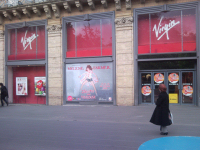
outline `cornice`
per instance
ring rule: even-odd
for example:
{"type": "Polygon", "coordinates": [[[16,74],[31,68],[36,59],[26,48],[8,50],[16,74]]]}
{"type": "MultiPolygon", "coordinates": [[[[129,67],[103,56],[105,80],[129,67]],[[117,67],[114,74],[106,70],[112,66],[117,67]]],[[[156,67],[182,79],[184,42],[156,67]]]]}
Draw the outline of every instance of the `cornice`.
{"type": "Polygon", "coordinates": [[[123,27],[132,26],[133,24],[133,17],[124,17],[120,18],[116,18],[115,21],[116,27],[123,27]]]}
{"type": "Polygon", "coordinates": [[[48,28],[47,29],[48,33],[57,33],[61,32],[62,28],[62,25],[50,25],[46,27],[48,28]]]}

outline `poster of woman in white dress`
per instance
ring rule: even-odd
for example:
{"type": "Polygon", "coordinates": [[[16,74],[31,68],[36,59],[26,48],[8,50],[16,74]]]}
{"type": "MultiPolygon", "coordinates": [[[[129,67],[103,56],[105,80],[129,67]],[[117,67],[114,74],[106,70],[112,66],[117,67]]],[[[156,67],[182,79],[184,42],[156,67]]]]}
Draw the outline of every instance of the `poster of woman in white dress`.
{"type": "Polygon", "coordinates": [[[87,65],[86,70],[86,72],[80,75],[79,78],[83,77],[82,78],[80,81],[81,85],[80,91],[82,91],[83,86],[85,85],[90,86],[88,85],[92,85],[95,91],[96,96],[98,96],[97,91],[95,85],[98,81],[97,75],[92,71],[92,67],[89,65],[87,65]]]}
{"type": "Polygon", "coordinates": [[[105,62],[107,63],[91,63],[71,64],[67,64],[66,67],[66,101],[112,101],[113,99],[113,70],[112,63],[109,63],[105,62]]]}
{"type": "Polygon", "coordinates": [[[27,81],[27,77],[16,77],[16,95],[28,95],[28,88],[27,81]]]}

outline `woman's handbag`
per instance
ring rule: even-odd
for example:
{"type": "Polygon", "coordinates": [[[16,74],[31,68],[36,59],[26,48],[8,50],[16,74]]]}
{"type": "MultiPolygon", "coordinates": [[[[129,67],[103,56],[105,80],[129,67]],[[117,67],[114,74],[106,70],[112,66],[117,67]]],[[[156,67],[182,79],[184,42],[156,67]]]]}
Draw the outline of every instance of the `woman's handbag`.
{"type": "Polygon", "coordinates": [[[172,125],[173,123],[173,115],[170,111],[169,113],[169,120],[172,125]]]}

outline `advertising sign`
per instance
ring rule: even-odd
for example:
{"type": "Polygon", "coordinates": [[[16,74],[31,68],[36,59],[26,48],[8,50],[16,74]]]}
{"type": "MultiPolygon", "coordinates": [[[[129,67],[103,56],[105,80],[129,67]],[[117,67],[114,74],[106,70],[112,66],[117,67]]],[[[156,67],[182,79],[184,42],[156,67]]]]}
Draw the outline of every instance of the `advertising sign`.
{"type": "Polygon", "coordinates": [[[186,85],[185,87],[184,85],[182,91],[183,95],[187,96],[191,96],[193,94],[193,90],[192,86],[190,86],[186,85]]]}
{"type": "Polygon", "coordinates": [[[24,95],[28,95],[28,85],[27,80],[28,82],[27,77],[16,77],[16,95],[20,96],[21,94],[21,96],[24,95]]]}
{"type": "Polygon", "coordinates": [[[157,83],[162,83],[164,80],[164,75],[160,73],[158,73],[154,75],[154,81],[157,83]]]}
{"type": "Polygon", "coordinates": [[[171,73],[170,75],[169,73],[168,79],[170,83],[177,83],[179,80],[179,75],[176,73],[171,73]]]}
{"type": "Polygon", "coordinates": [[[35,91],[35,95],[40,96],[46,96],[46,77],[35,77],[34,79],[35,91]]]}
{"type": "Polygon", "coordinates": [[[169,92],[169,103],[178,103],[178,94],[174,93],[170,94],[169,92]]]}
{"type": "Polygon", "coordinates": [[[151,94],[151,90],[150,86],[143,86],[141,90],[142,94],[146,96],[147,96],[151,94]]]}
{"type": "Polygon", "coordinates": [[[67,64],[66,67],[66,85],[67,101],[96,101],[94,100],[101,101],[113,101],[113,72],[112,63],[83,63],[81,64],[67,64]]]}

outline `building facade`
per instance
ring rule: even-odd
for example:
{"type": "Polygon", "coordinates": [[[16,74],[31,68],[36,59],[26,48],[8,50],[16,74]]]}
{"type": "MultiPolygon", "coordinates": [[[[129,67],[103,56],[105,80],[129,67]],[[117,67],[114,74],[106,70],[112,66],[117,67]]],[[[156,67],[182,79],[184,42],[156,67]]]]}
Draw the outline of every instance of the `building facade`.
{"type": "Polygon", "coordinates": [[[171,104],[185,105],[186,104],[199,106],[200,99],[199,62],[199,2],[190,0],[178,0],[174,1],[150,0],[151,1],[139,0],[134,1],[128,0],[124,1],[120,0],[102,0],[98,1],[90,0],[85,1],[79,0],[62,1],[46,0],[31,1],[26,0],[6,1],[0,1],[1,8],[0,9],[0,46],[0,82],[3,82],[8,87],[10,103],[36,104],[54,105],[81,104],[107,104],[125,106],[130,106],[142,104],[152,104],[156,101],[159,92],[157,88],[160,83],[164,83],[167,87],[171,104]]]}

